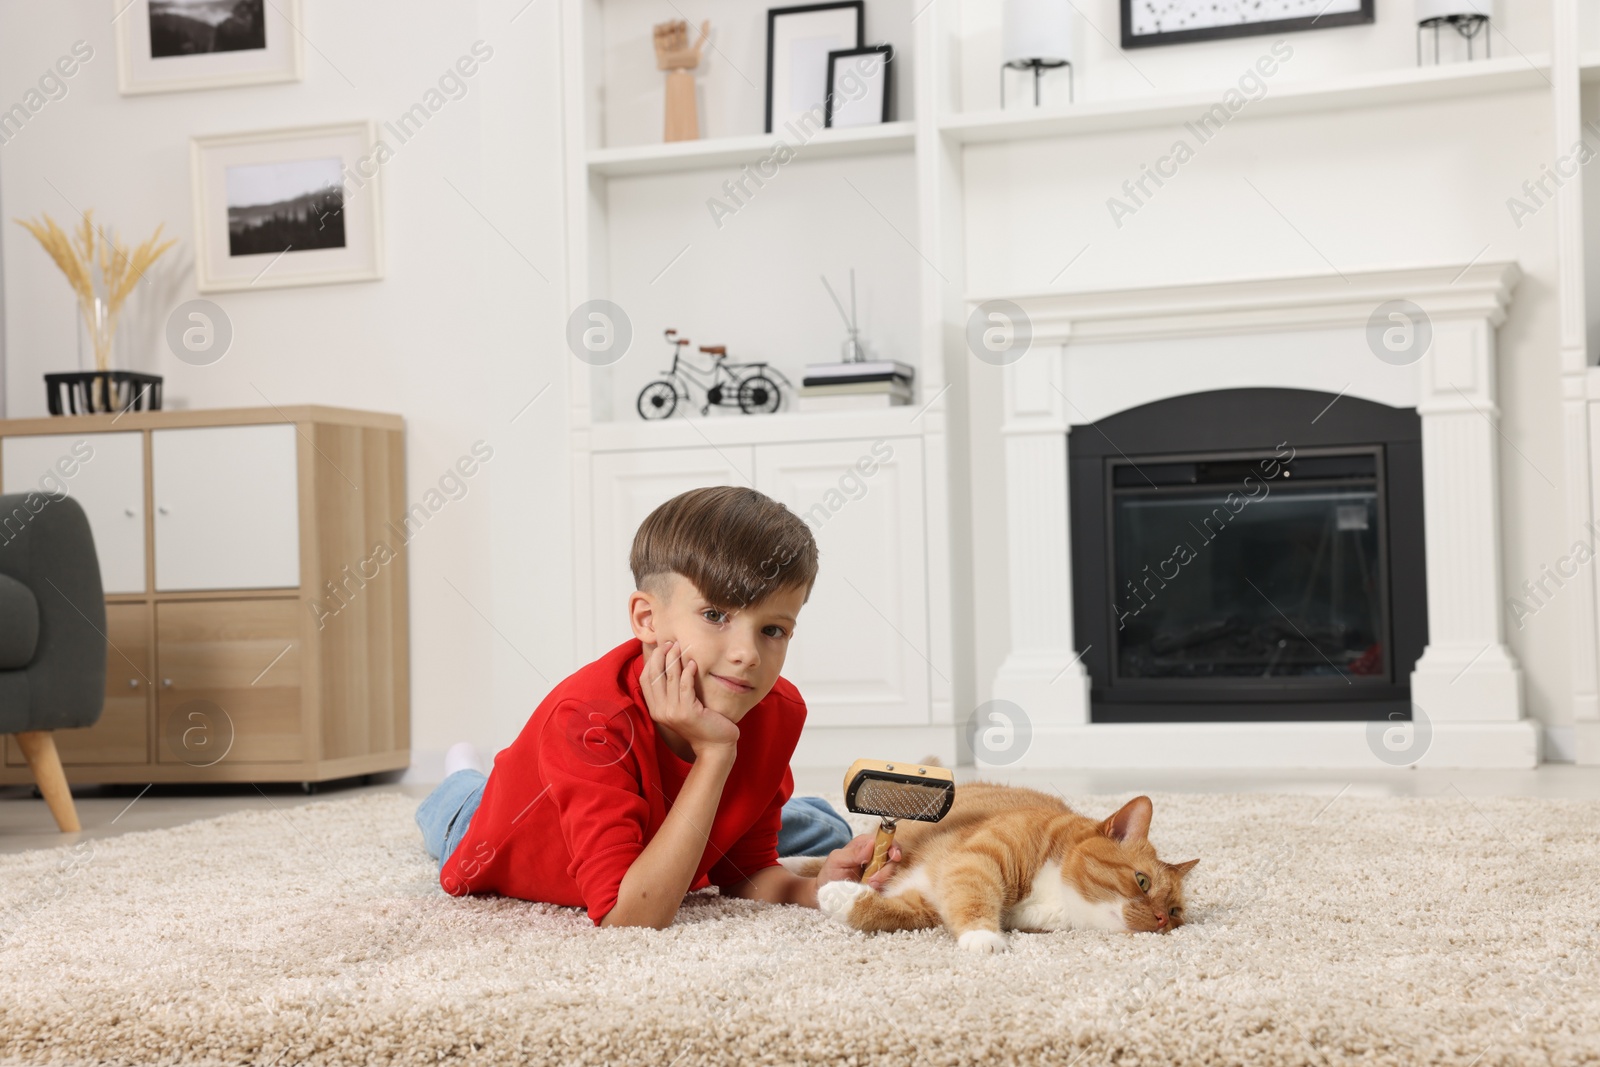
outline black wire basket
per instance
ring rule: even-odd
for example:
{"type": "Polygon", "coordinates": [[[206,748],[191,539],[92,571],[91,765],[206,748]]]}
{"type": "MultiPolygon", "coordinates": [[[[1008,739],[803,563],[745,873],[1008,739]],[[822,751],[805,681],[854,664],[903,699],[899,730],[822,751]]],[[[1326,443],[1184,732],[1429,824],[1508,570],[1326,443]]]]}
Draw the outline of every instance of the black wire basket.
{"type": "Polygon", "coordinates": [[[125,411],[160,410],[162,406],[162,376],[128,371],[115,370],[45,374],[48,408],[52,416],[109,413],[119,413],[125,411]]]}

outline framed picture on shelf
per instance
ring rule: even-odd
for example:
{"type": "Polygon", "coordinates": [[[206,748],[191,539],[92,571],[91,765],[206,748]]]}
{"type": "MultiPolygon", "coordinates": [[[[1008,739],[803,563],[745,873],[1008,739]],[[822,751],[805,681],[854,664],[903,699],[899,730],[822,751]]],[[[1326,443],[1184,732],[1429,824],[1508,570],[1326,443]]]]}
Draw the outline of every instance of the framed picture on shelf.
{"type": "Polygon", "coordinates": [[[864,0],[845,0],[768,10],[765,130],[769,134],[792,123],[805,130],[804,116],[811,114],[813,128],[817,120],[824,120],[830,52],[861,48],[864,31],[864,0]]]}
{"type": "Polygon", "coordinates": [[[268,131],[195,137],[191,143],[196,275],[199,291],[208,292],[374,280],[383,274],[382,218],[379,173],[388,149],[377,141],[370,121],[268,131]]]}
{"type": "Polygon", "coordinates": [[[1374,22],[1374,0],[1276,0],[1268,6],[1256,0],[1121,0],[1121,46],[1127,49],[1207,40],[1328,28],[1374,22]]]}
{"type": "Polygon", "coordinates": [[[890,122],[890,88],[892,71],[893,49],[888,43],[859,48],[831,51],[827,57],[827,78],[825,96],[825,127],[844,127],[876,125],[890,122]]]}
{"type": "Polygon", "coordinates": [[[119,88],[123,95],[212,88],[297,80],[303,76],[303,53],[300,29],[300,0],[111,0],[117,43],[119,88]]]}

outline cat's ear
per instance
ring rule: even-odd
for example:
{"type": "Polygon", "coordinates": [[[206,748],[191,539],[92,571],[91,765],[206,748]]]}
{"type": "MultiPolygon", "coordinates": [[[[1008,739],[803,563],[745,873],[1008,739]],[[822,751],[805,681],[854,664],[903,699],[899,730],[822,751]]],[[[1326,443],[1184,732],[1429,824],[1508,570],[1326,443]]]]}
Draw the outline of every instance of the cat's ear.
{"type": "Polygon", "coordinates": [[[1166,864],[1168,871],[1175,876],[1180,877],[1184,876],[1198,864],[1199,860],[1197,858],[1177,864],[1166,864]]]}
{"type": "Polygon", "coordinates": [[[1153,810],[1152,803],[1147,796],[1140,796],[1131,800],[1104,822],[1102,831],[1104,835],[1120,842],[1139,841],[1147,838],[1153,810]]]}

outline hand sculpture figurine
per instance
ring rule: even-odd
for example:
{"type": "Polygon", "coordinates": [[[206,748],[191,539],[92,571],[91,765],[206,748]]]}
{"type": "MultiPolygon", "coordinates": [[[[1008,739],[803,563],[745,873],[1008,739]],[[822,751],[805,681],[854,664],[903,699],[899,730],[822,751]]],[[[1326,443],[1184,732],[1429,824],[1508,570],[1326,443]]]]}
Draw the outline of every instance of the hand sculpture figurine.
{"type": "Polygon", "coordinates": [[[667,71],[664,141],[669,142],[691,140],[699,138],[693,70],[699,65],[701,47],[709,33],[709,19],[701,24],[699,37],[691,48],[688,43],[689,24],[683,20],[674,20],[654,26],[654,40],[658,70],[667,71]]]}

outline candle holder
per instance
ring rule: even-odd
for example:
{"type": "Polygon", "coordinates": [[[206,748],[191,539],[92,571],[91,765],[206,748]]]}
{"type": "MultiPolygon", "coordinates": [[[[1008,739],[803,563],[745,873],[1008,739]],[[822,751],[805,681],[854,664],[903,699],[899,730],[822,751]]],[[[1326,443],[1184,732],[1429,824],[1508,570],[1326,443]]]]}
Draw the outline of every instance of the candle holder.
{"type": "Polygon", "coordinates": [[[1001,74],[1000,103],[1001,109],[1005,108],[1005,70],[1033,70],[1034,104],[1037,108],[1040,104],[1040,81],[1045,71],[1067,68],[1069,92],[1069,103],[1075,102],[1075,95],[1071,62],[1064,59],[1059,60],[1035,58],[1020,60],[1012,60],[1003,64],[1001,74]]]}
{"type": "Polygon", "coordinates": [[[1424,30],[1433,30],[1433,65],[1441,64],[1441,30],[1445,27],[1453,28],[1460,37],[1466,41],[1468,62],[1474,59],[1474,41],[1481,33],[1485,42],[1485,58],[1492,58],[1491,29],[1492,5],[1486,4],[1480,7],[1474,0],[1417,0],[1417,66],[1423,66],[1423,40],[1424,30]]]}
{"type": "Polygon", "coordinates": [[[1068,76],[1069,103],[1075,102],[1074,72],[1070,58],[1072,51],[1072,7],[1067,0],[1005,0],[1002,9],[1002,64],[1000,74],[1000,107],[1005,108],[1006,70],[1024,70],[1033,72],[1034,106],[1041,104],[1041,82],[1045,72],[1066,67],[1068,76]]]}

